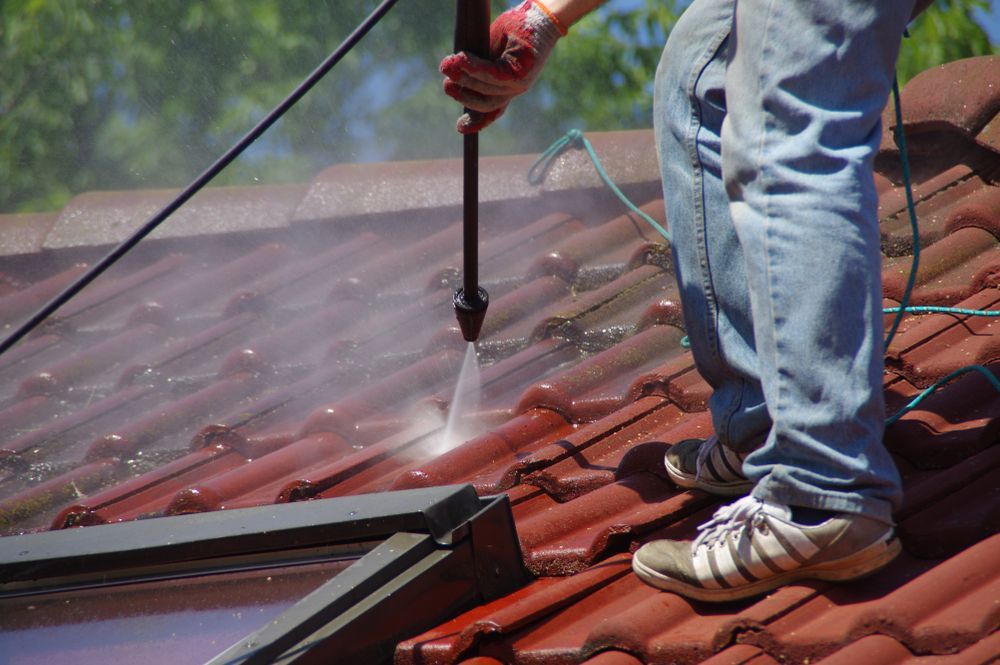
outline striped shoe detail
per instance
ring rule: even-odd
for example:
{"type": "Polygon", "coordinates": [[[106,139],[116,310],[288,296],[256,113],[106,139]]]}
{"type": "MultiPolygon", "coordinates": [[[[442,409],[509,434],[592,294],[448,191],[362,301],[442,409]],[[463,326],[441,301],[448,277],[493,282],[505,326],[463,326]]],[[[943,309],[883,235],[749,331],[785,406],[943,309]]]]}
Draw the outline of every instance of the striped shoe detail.
{"type": "Polygon", "coordinates": [[[710,601],[730,601],[762,594],[784,584],[803,579],[838,581],[854,579],[874,572],[892,560],[901,549],[891,526],[865,516],[840,513],[817,525],[803,526],[791,522],[791,508],[747,496],[717,510],[710,521],[699,527],[699,534],[693,542],[658,540],[645,544],[633,555],[632,568],[642,580],[656,587],[696,599],[710,601]]]}
{"type": "Polygon", "coordinates": [[[703,441],[692,439],[679,442],[666,454],[664,464],[668,475],[678,486],[686,488],[697,488],[714,494],[732,496],[746,494],[754,484],[742,474],[743,461],[749,453],[737,453],[722,445],[714,435],[703,441]]]}
{"type": "Polygon", "coordinates": [[[692,545],[692,564],[698,582],[706,589],[725,589],[747,585],[803,566],[819,551],[819,547],[801,530],[783,525],[780,520],[771,519],[769,512],[777,513],[776,517],[788,519],[787,507],[762,502],[749,496],[718,510],[714,519],[701,528],[702,532],[692,545]]]}
{"type": "Polygon", "coordinates": [[[704,479],[719,483],[729,483],[735,481],[745,481],[746,477],[742,473],[742,466],[745,455],[741,455],[718,443],[718,439],[713,436],[702,446],[699,452],[696,469],[696,479],[700,481],[704,479]]]}

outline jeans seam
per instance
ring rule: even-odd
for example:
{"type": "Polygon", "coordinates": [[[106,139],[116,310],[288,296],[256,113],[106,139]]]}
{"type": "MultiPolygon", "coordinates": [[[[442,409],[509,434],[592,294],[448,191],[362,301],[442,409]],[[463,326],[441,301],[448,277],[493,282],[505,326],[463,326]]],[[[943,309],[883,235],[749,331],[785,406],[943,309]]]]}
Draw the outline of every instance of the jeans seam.
{"type": "Polygon", "coordinates": [[[692,184],[693,208],[697,222],[694,226],[701,274],[699,280],[702,290],[706,297],[706,331],[710,337],[708,345],[716,361],[722,359],[718,329],[718,308],[714,285],[708,263],[705,209],[703,203],[704,193],[703,167],[698,148],[698,134],[701,130],[702,108],[695,91],[699,80],[729,34],[729,30],[719,32],[716,38],[712,40],[692,69],[685,87],[685,93],[690,101],[691,112],[686,137],[688,156],[691,161],[694,178],[692,184]]]}
{"type": "MultiPolygon", "coordinates": [[[[765,206],[763,212],[764,225],[763,234],[765,279],[766,278],[771,339],[774,355],[773,368],[776,393],[772,410],[773,422],[780,422],[781,413],[783,413],[783,395],[786,391],[777,360],[780,356],[778,326],[775,320],[775,293],[772,269],[772,259],[770,238],[772,227],[770,223],[770,196],[764,196],[765,206]]],[[[766,194],[769,187],[767,173],[763,157],[770,127],[770,118],[765,117],[755,157],[756,167],[760,175],[762,187],[766,194]]],[[[774,0],[768,3],[767,16],[765,20],[764,35],[771,33],[774,0]]],[[[760,89],[764,89],[765,68],[761,68],[758,83],[760,89]]],[[[765,49],[769,48],[766,38],[763,42],[765,49]]]]}

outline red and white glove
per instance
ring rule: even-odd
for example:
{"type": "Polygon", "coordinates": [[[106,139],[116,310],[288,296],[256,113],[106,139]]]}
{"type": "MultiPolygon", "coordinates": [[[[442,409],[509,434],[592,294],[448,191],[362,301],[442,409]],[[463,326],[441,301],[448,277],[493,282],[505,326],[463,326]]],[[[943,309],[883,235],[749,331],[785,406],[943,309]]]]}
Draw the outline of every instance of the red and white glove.
{"type": "Polygon", "coordinates": [[[459,118],[456,127],[461,134],[477,133],[501,116],[512,99],[528,90],[540,73],[549,54],[560,37],[565,36],[566,30],[549,10],[537,0],[528,0],[521,5],[502,13],[490,25],[490,57],[485,59],[463,51],[449,56],[440,63],[440,72],[446,76],[444,83],[445,93],[463,104],[468,111],[459,118]]]}

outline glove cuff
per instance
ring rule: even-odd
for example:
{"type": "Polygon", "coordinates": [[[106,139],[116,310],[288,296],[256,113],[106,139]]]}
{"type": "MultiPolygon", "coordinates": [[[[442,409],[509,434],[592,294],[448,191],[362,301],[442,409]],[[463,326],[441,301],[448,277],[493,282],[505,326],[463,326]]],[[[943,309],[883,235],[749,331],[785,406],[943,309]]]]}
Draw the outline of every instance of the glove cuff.
{"type": "Polygon", "coordinates": [[[539,0],[531,0],[532,7],[541,12],[555,28],[558,33],[558,36],[565,36],[568,34],[568,30],[551,10],[539,0]]]}

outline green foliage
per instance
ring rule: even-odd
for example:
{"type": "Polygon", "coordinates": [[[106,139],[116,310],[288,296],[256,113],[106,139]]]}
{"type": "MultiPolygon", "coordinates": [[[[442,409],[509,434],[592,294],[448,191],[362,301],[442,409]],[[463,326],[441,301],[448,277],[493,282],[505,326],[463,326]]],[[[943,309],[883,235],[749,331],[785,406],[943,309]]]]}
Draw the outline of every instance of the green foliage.
{"type": "Polygon", "coordinates": [[[934,66],[963,58],[991,54],[995,51],[982,27],[973,20],[973,9],[987,9],[987,0],[938,0],[915,21],[910,30],[910,38],[903,41],[897,67],[897,75],[900,86],[917,74],[934,66]]]}
{"type": "MultiPolygon", "coordinates": [[[[304,78],[374,7],[377,1],[215,0],[208,2],[129,0],[0,0],[0,212],[59,209],[72,194],[88,190],[178,187],[192,180],[304,78]]],[[[461,143],[453,128],[459,107],[441,93],[437,63],[451,50],[454,3],[403,1],[321,84],[213,184],[304,181],[325,165],[344,161],[427,158],[459,155],[461,143]]],[[[516,101],[503,119],[483,135],[484,154],[539,151],[572,126],[591,131],[650,126],[652,82],[661,47],[686,0],[614,0],[573,27],[572,37],[560,43],[534,90],[516,101]]],[[[941,62],[988,52],[991,44],[969,15],[984,0],[941,0],[917,22],[901,56],[901,79],[941,62]]],[[[509,2],[494,0],[494,14],[503,10],[509,2]]]]}
{"type": "Polygon", "coordinates": [[[591,14],[574,27],[572,38],[565,41],[554,55],[552,65],[546,73],[559,115],[571,120],[575,116],[586,123],[587,128],[604,130],[651,126],[653,78],[666,36],[678,16],[673,3],[660,0],[644,0],[642,5],[631,11],[608,11],[591,14]]]}
{"type": "MultiPolygon", "coordinates": [[[[174,187],[188,183],[286,95],[363,19],[376,3],[255,0],[215,0],[208,2],[125,0],[0,0],[0,176],[0,211],[53,209],[62,206],[70,194],[92,189],[174,187]]],[[[418,60],[421,80],[437,82],[436,64],[450,39],[450,13],[418,11],[418,4],[401,2],[399,12],[391,15],[277,126],[215,183],[304,180],[323,165],[352,158],[368,144],[378,142],[368,129],[388,95],[372,89],[373,79],[394,89],[402,76],[392,62],[418,60]]]]}

